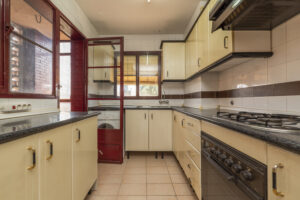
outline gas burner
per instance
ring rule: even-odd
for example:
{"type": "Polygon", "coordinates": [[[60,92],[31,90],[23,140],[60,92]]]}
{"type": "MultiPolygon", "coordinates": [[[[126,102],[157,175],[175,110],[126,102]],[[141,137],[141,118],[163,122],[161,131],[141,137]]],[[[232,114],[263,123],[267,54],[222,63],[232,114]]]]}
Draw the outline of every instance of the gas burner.
{"type": "Polygon", "coordinates": [[[267,129],[286,130],[300,131],[300,116],[277,114],[260,113],[244,112],[233,113],[227,112],[218,112],[217,115],[218,118],[224,119],[253,126],[267,129]]]}

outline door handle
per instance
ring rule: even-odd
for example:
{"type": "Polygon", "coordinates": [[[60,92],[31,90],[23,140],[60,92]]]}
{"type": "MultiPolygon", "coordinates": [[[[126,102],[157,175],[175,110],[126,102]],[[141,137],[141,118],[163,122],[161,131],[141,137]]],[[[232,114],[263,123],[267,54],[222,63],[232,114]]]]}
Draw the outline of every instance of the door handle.
{"type": "Polygon", "coordinates": [[[35,168],[36,164],[36,150],[31,147],[29,147],[26,149],[32,152],[32,165],[31,166],[26,169],[28,170],[33,170],[35,168]]]}
{"type": "Polygon", "coordinates": [[[274,167],[272,169],[272,185],[273,193],[277,196],[284,197],[284,194],[283,193],[278,191],[277,188],[277,170],[280,169],[284,168],[283,164],[279,163],[280,164],[274,165],[274,167]]]}
{"type": "Polygon", "coordinates": [[[225,36],[224,39],[224,48],[227,49],[228,49],[228,41],[229,37],[227,36],[225,36]]]}
{"type": "Polygon", "coordinates": [[[50,160],[53,156],[53,143],[49,140],[45,143],[49,144],[49,155],[46,159],[46,160],[50,160]]]}
{"type": "Polygon", "coordinates": [[[197,61],[198,67],[201,67],[200,62],[201,60],[200,56],[197,61]]]}
{"type": "Polygon", "coordinates": [[[167,78],[169,75],[169,73],[167,69],[167,78]]]}
{"type": "Polygon", "coordinates": [[[104,156],[102,155],[104,155],[102,151],[100,149],[99,151],[100,155],[104,156]]]}
{"type": "Polygon", "coordinates": [[[76,129],[77,133],[77,138],[76,143],[80,142],[81,138],[81,131],[78,129],[76,129]]]}

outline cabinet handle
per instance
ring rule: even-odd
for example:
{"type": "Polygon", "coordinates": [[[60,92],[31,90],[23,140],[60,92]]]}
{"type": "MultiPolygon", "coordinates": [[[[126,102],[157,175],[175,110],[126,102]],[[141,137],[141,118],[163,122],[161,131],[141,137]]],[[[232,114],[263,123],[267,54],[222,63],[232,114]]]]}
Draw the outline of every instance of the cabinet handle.
{"type": "Polygon", "coordinates": [[[227,36],[225,36],[224,39],[224,48],[227,49],[228,49],[228,41],[229,37],[227,36]]]}
{"type": "Polygon", "coordinates": [[[280,169],[284,168],[284,166],[280,163],[276,165],[274,165],[274,167],[272,169],[272,183],[273,193],[277,196],[283,197],[284,195],[283,193],[278,191],[277,188],[277,170],[280,169]]]}
{"type": "Polygon", "coordinates": [[[169,73],[167,69],[167,78],[169,75],[169,73]]]}
{"type": "Polygon", "coordinates": [[[184,120],[186,119],[182,119],[181,125],[182,125],[183,128],[184,120]]]}
{"type": "Polygon", "coordinates": [[[198,67],[201,67],[200,62],[201,60],[200,56],[197,61],[198,67]]]}
{"type": "Polygon", "coordinates": [[[49,144],[49,150],[50,154],[46,159],[46,160],[50,160],[53,156],[53,143],[49,140],[45,143],[49,144]]]}
{"type": "Polygon", "coordinates": [[[193,127],[193,124],[189,122],[187,124],[192,127],[193,127]]]}
{"type": "Polygon", "coordinates": [[[102,155],[104,155],[102,151],[100,149],[99,151],[100,155],[104,156],[102,155]]]}
{"type": "Polygon", "coordinates": [[[36,150],[31,147],[29,147],[26,149],[32,152],[32,166],[28,167],[27,170],[31,170],[35,168],[36,164],[36,150]]]}
{"type": "Polygon", "coordinates": [[[176,116],[174,116],[174,121],[176,121],[176,116]]]}
{"type": "Polygon", "coordinates": [[[76,143],[80,142],[81,138],[81,131],[78,129],[76,129],[77,133],[77,138],[76,143]]]}
{"type": "Polygon", "coordinates": [[[106,71],[105,73],[105,79],[106,77],[106,71]]]}
{"type": "Polygon", "coordinates": [[[191,168],[190,164],[189,163],[187,166],[190,170],[191,168]]]}
{"type": "Polygon", "coordinates": [[[145,120],[147,116],[146,117],[146,112],[144,115],[145,120]]]}
{"type": "Polygon", "coordinates": [[[151,118],[153,121],[153,113],[151,113],[151,118]]]}

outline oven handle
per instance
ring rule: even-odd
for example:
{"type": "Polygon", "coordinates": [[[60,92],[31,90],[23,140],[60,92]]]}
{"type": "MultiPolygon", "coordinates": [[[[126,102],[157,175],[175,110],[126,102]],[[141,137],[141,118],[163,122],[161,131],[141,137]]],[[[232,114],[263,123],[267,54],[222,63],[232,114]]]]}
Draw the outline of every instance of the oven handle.
{"type": "Polygon", "coordinates": [[[235,179],[234,176],[231,175],[220,166],[216,163],[206,151],[202,149],[202,153],[209,163],[215,167],[221,174],[225,176],[228,181],[233,181],[235,179]]]}

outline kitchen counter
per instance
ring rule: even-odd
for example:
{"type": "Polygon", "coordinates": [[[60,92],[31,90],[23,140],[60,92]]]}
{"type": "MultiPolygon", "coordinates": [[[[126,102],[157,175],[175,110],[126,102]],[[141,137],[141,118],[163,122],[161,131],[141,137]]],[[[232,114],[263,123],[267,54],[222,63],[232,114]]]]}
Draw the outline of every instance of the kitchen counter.
{"type": "Polygon", "coordinates": [[[31,135],[52,129],[58,127],[79,121],[88,118],[96,116],[100,113],[98,112],[55,112],[57,113],[52,113],[22,117],[6,119],[0,120],[0,144],[31,135]]]}
{"type": "MultiPolygon", "coordinates": [[[[169,110],[174,110],[187,115],[191,117],[206,121],[226,128],[248,135],[275,145],[283,148],[290,151],[300,154],[300,131],[278,132],[274,132],[269,130],[265,130],[253,127],[250,127],[246,125],[220,119],[216,118],[217,112],[220,110],[214,109],[206,109],[202,110],[194,108],[182,107],[174,107],[166,106],[168,107],[160,106],[145,106],[147,107],[139,106],[125,106],[124,109],[153,109],[158,110],[156,109],[169,110]]],[[[103,107],[94,107],[93,110],[100,110],[107,109],[105,110],[116,108],[112,106],[107,106],[103,107]]]]}

